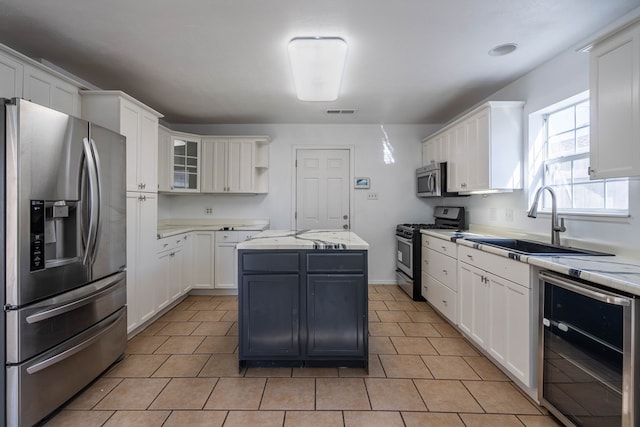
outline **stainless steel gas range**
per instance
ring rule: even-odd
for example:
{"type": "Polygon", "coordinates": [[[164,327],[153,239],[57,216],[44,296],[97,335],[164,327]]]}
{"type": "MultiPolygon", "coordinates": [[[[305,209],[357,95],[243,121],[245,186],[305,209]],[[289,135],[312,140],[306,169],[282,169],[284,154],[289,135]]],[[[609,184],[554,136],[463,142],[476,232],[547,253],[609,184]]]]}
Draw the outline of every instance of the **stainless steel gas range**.
{"type": "Polygon", "coordinates": [[[464,230],[466,225],[464,207],[448,207],[440,206],[435,208],[434,213],[434,223],[428,224],[397,224],[396,229],[396,282],[414,301],[423,301],[424,299],[421,294],[421,257],[422,259],[421,229],[439,229],[464,230]]]}

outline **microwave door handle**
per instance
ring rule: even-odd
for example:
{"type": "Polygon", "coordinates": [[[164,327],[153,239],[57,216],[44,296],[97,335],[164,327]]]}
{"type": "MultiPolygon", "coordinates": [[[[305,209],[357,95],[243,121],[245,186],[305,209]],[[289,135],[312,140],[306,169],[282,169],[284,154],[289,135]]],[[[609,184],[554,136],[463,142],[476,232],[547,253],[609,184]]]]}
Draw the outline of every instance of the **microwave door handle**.
{"type": "Polygon", "coordinates": [[[97,178],[96,175],[95,162],[89,142],[87,138],[83,138],[83,146],[88,184],[89,219],[87,235],[87,239],[85,247],[85,251],[83,257],[83,264],[88,265],[92,260],[92,250],[95,245],[94,241],[95,237],[95,230],[97,226],[96,222],[97,220],[96,216],[97,212],[96,206],[96,182],[97,178]]]}
{"type": "Polygon", "coordinates": [[[429,192],[433,193],[436,191],[436,187],[435,182],[436,181],[435,176],[434,174],[431,174],[430,173],[428,182],[429,192]]]}
{"type": "Polygon", "coordinates": [[[93,155],[96,181],[95,209],[95,215],[96,221],[95,221],[93,245],[91,252],[91,259],[94,260],[99,244],[102,226],[102,220],[101,216],[102,208],[101,203],[102,197],[102,185],[100,173],[101,169],[100,164],[100,160],[95,142],[91,137],[89,141],[91,149],[93,155]]]}

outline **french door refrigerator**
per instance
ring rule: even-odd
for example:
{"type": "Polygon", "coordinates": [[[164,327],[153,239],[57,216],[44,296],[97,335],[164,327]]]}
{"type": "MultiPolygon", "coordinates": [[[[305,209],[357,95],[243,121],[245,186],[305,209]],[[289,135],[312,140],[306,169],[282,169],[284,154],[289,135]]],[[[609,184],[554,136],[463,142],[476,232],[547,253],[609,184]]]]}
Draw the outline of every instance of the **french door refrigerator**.
{"type": "Polygon", "coordinates": [[[21,99],[1,100],[3,112],[0,133],[5,137],[0,156],[2,199],[0,210],[2,220],[1,275],[5,291],[1,293],[3,313],[0,317],[3,349],[2,390],[6,426],[29,426],[40,421],[88,384],[123,355],[126,343],[126,251],[125,140],[121,135],[79,119],[21,99]]]}

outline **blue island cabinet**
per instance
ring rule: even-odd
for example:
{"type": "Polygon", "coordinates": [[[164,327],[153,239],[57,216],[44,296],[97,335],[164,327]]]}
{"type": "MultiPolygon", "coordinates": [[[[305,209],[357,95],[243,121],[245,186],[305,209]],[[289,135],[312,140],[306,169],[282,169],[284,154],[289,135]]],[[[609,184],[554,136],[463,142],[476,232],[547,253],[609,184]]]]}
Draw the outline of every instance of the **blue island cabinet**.
{"type": "Polygon", "coordinates": [[[358,367],[368,369],[367,251],[359,250],[274,250],[238,250],[239,306],[239,366],[286,367],[358,367]]]}

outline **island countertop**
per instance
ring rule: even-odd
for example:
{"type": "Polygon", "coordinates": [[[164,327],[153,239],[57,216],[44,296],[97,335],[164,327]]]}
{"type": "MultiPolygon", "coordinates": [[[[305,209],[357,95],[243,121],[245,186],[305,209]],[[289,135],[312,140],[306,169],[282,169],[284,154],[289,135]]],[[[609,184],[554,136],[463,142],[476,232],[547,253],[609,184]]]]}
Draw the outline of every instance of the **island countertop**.
{"type": "Polygon", "coordinates": [[[369,244],[351,231],[345,230],[264,230],[245,241],[238,243],[237,249],[242,250],[246,250],[295,249],[330,250],[369,250],[369,244]]]}

